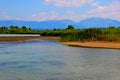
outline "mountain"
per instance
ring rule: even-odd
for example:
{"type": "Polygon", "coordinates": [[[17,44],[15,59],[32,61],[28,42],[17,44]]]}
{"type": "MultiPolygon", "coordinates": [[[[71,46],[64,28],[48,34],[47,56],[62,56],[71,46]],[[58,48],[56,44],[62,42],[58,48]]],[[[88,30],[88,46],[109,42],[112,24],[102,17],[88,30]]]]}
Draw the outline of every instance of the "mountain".
{"type": "Polygon", "coordinates": [[[68,25],[72,25],[76,28],[80,28],[81,29],[85,28],[96,27],[100,28],[100,27],[104,28],[110,26],[116,26],[116,27],[120,26],[120,22],[116,20],[109,19],[99,18],[89,18],[82,20],[79,22],[75,22],[71,20],[52,20],[37,22],[39,21],[28,21],[14,20],[1,20],[0,22],[0,26],[7,26],[14,25],[21,26],[25,26],[29,27],[33,29],[55,29],[53,28],[59,29],[63,29],[67,28],[68,25]]]}
{"type": "Polygon", "coordinates": [[[62,29],[66,28],[69,24],[75,24],[75,22],[71,20],[55,20],[43,21],[39,22],[35,21],[28,21],[14,20],[8,20],[4,21],[0,21],[0,26],[7,26],[14,25],[21,26],[25,26],[29,27],[33,29],[52,29],[57,28],[58,29],[62,29]]]}
{"type": "Polygon", "coordinates": [[[81,20],[81,21],[77,23],[80,27],[87,28],[96,27],[100,27],[98,28],[102,27],[102,28],[110,26],[116,26],[116,27],[120,26],[120,22],[116,20],[109,19],[99,18],[86,18],[88,19],[81,20]]]}

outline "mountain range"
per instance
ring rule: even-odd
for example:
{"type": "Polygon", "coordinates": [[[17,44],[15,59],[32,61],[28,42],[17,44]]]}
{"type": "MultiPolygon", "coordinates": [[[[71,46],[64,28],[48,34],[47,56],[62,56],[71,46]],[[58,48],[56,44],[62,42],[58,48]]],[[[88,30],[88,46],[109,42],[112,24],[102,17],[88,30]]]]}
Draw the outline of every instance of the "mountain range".
{"type": "Polygon", "coordinates": [[[104,28],[110,26],[114,26],[119,27],[120,25],[120,21],[110,19],[98,18],[88,18],[83,20],[82,20],[78,22],[75,22],[71,20],[50,20],[38,22],[39,21],[29,21],[15,20],[1,20],[0,22],[0,26],[8,26],[12,25],[21,26],[25,26],[29,27],[33,29],[55,29],[53,28],[59,29],[63,29],[67,28],[68,25],[72,25],[76,28],[81,28],[79,29],[88,28],[93,28],[91,27],[98,28],[104,28]]]}

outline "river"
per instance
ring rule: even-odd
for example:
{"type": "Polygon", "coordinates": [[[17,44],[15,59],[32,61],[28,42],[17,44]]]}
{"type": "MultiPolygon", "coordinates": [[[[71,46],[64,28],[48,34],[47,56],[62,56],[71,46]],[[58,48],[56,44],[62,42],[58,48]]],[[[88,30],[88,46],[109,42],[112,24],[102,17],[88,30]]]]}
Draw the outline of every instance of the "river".
{"type": "Polygon", "coordinates": [[[11,43],[0,43],[0,80],[120,80],[120,50],[112,49],[105,49],[89,48],[85,48],[71,47],[64,45],[59,44],[56,42],[38,41],[40,42],[31,42],[11,43]]]}

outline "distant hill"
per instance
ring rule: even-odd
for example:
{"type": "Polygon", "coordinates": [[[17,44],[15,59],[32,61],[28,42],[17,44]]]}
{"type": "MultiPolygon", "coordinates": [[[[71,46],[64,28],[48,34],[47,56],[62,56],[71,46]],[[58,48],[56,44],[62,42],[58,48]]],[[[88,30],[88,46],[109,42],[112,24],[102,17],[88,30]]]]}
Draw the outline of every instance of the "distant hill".
{"type": "Polygon", "coordinates": [[[68,25],[72,25],[76,27],[74,28],[84,28],[97,27],[101,27],[116,26],[120,26],[120,22],[116,20],[109,19],[97,18],[89,18],[82,20],[79,22],[75,22],[71,20],[52,20],[37,22],[39,21],[28,21],[14,20],[4,20],[0,21],[0,26],[7,26],[14,25],[21,26],[25,26],[29,27],[33,29],[55,29],[53,28],[60,29],[65,29],[68,25]]]}
{"type": "Polygon", "coordinates": [[[86,19],[85,19],[79,22],[78,23],[79,26],[84,28],[97,27],[102,27],[115,26],[117,27],[120,26],[120,22],[116,20],[109,19],[99,18],[88,18],[86,19]]]}
{"type": "Polygon", "coordinates": [[[0,21],[0,26],[8,26],[12,25],[21,26],[25,26],[29,27],[33,29],[52,29],[57,28],[58,29],[62,29],[67,27],[67,25],[71,24],[75,24],[74,21],[70,20],[55,20],[43,21],[39,22],[35,21],[28,21],[14,20],[6,20],[4,21],[0,21]]]}

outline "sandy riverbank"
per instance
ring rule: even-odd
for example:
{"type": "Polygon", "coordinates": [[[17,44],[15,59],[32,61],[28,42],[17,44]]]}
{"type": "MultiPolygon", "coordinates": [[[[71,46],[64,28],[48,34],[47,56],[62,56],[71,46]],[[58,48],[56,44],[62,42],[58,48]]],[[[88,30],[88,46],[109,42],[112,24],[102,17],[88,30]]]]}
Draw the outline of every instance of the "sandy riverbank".
{"type": "Polygon", "coordinates": [[[79,47],[92,48],[101,48],[114,49],[120,49],[120,42],[106,42],[98,41],[95,41],[91,42],[59,42],[62,44],[66,45],[79,47]]]}
{"type": "Polygon", "coordinates": [[[100,41],[86,42],[60,42],[60,37],[54,37],[48,36],[50,37],[46,36],[17,36],[19,37],[14,36],[10,36],[8,37],[0,37],[0,42],[22,42],[27,41],[25,42],[32,41],[30,42],[35,41],[39,41],[43,40],[48,41],[57,41],[61,43],[59,44],[62,44],[72,46],[80,47],[93,48],[101,48],[116,49],[120,49],[120,42],[104,42],[100,41]]]}
{"type": "Polygon", "coordinates": [[[50,37],[44,36],[46,37],[42,36],[11,36],[7,37],[0,37],[0,42],[18,42],[31,41],[39,41],[43,40],[50,41],[60,41],[60,37],[50,37]]]}

